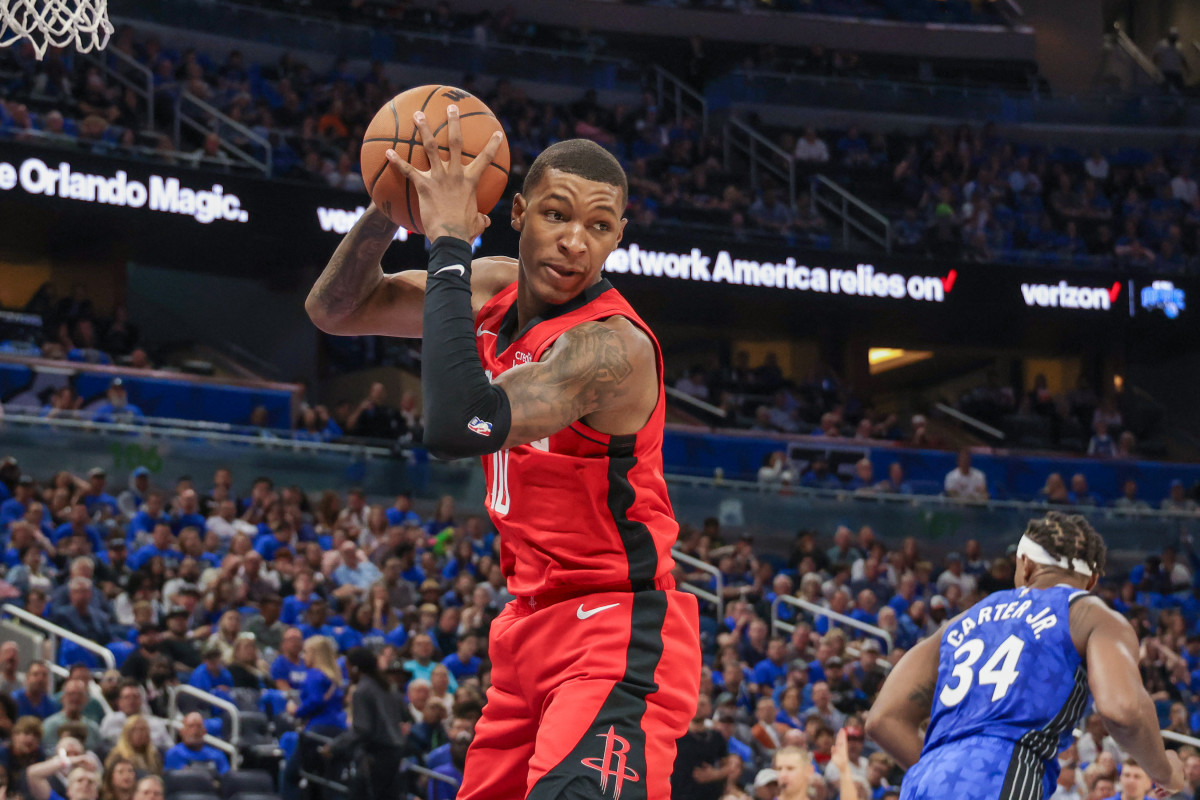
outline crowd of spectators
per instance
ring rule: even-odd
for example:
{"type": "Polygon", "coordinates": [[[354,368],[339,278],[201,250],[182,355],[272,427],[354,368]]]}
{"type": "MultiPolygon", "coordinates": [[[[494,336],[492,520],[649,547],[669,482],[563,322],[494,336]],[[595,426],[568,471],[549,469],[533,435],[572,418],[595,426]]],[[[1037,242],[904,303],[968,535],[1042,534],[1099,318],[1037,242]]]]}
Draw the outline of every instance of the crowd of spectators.
{"type": "MultiPolygon", "coordinates": [[[[9,641],[0,646],[0,755],[10,799],[47,800],[44,779],[69,800],[96,800],[86,787],[109,787],[107,797],[161,800],[163,785],[138,779],[165,777],[169,788],[196,770],[229,782],[237,761],[205,734],[228,740],[228,719],[206,701],[184,709],[171,702],[171,688],[184,683],[219,696],[266,720],[266,753],[243,745],[240,765],[265,768],[284,799],[301,797],[300,770],[339,779],[342,756],[380,703],[395,719],[386,732],[407,757],[450,779],[421,786],[410,774],[401,789],[433,798],[452,797],[488,684],[487,631],[509,594],[497,561],[497,540],[486,518],[460,512],[444,497],[427,516],[417,512],[409,495],[374,504],[361,491],[308,493],[261,477],[238,485],[231,470],[219,469],[206,486],[184,477],[171,487],[156,487],[142,470],[114,497],[104,474],[31,476],[10,459],[0,465],[0,537],[3,541],[0,596],[79,635],[108,646],[120,668],[106,672],[91,653],[66,644],[46,658],[70,670],[63,682],[9,641]],[[325,751],[297,731],[334,737],[325,751]]],[[[805,529],[785,556],[761,552],[749,535],[728,535],[710,518],[699,527],[683,524],[678,547],[720,571],[724,610],[702,609],[703,664],[698,713],[680,745],[673,781],[676,794],[690,798],[836,797],[839,778],[834,737],[844,731],[850,771],[869,798],[893,796],[903,773],[863,735],[864,715],[892,665],[917,641],[988,593],[1012,586],[1014,548],[988,556],[975,540],[943,559],[931,559],[913,538],[891,548],[869,528],[838,527],[827,541],[805,529]],[[794,595],[884,630],[887,637],[837,627],[825,617],[782,605],[779,618],[795,629],[771,628],[771,604],[780,595],[794,595]]],[[[1200,602],[1193,591],[1200,562],[1186,537],[1121,578],[1101,584],[1100,595],[1133,621],[1141,639],[1140,666],[1166,727],[1190,734],[1200,723],[1200,602]]],[[[1060,756],[1075,797],[1108,797],[1122,757],[1095,716],[1077,745],[1060,756]]],[[[676,578],[717,591],[715,578],[680,568],[676,578]]]]}
{"type": "MultiPolygon", "coordinates": [[[[1179,274],[1195,266],[1200,215],[1195,142],[1183,138],[1164,149],[1079,150],[1011,140],[997,134],[992,126],[962,126],[953,131],[935,126],[919,137],[858,130],[778,132],[779,144],[805,168],[831,173],[856,193],[874,198],[893,219],[898,252],[990,262],[1085,263],[1179,274]]],[[[636,227],[667,222],[721,228],[734,242],[760,236],[820,248],[831,247],[826,221],[803,190],[793,199],[767,178],[754,187],[743,172],[727,170],[719,134],[704,134],[694,118],[666,115],[651,91],[635,104],[601,105],[591,89],[569,104],[534,101],[508,80],[463,75],[460,85],[485,99],[509,133],[514,192],[527,165],[549,144],[568,137],[590,137],[619,156],[630,175],[629,217],[636,227]]],[[[287,53],[274,64],[249,63],[236,48],[220,56],[192,48],[180,49],[126,26],[109,47],[131,57],[155,74],[156,114],[173,114],[175,96],[186,90],[271,142],[275,175],[361,192],[357,153],[367,122],[384,102],[399,91],[378,60],[363,72],[354,72],[344,58],[322,73],[287,53]]],[[[212,170],[233,168],[226,142],[253,152],[257,145],[223,122],[193,141],[173,142],[162,134],[170,119],[149,120],[143,98],[96,67],[58,50],[39,63],[28,46],[0,50],[0,71],[11,73],[0,106],[0,137],[34,139],[39,131],[74,135],[85,146],[105,153],[116,147],[176,163],[203,163],[212,170]]],[[[810,52],[802,60],[828,64],[835,73],[853,74],[853,54],[810,52]]],[[[700,84],[711,65],[702,43],[693,41],[688,70],[700,84]]],[[[519,31],[520,22],[489,20],[488,30],[519,31]]],[[[779,56],[760,53],[751,60],[771,65],[779,56]]],[[[422,24],[437,27],[440,10],[422,24]]]]}
{"type": "Polygon", "coordinates": [[[883,198],[884,210],[892,216],[897,252],[985,262],[1071,263],[1178,274],[1196,269],[1200,238],[1200,200],[1196,180],[1198,142],[1184,135],[1165,148],[1081,149],[1019,141],[999,135],[992,124],[977,127],[963,125],[953,130],[934,125],[920,136],[872,134],[855,128],[821,133],[810,127],[799,136],[783,131],[778,139],[804,165],[839,175],[848,188],[864,196],[883,198]]]}

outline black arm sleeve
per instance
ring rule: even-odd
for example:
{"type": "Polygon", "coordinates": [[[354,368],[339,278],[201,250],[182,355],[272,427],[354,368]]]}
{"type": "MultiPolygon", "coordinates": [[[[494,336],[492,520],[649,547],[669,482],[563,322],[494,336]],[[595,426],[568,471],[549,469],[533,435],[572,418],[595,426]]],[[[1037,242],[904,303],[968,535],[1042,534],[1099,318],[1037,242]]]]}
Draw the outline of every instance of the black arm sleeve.
{"type": "Polygon", "coordinates": [[[511,411],[506,393],[487,379],[477,350],[471,302],[471,250],[468,242],[452,237],[439,237],[430,248],[423,317],[422,382],[425,425],[423,443],[435,457],[449,459],[483,455],[501,450],[511,428],[511,411]]]}

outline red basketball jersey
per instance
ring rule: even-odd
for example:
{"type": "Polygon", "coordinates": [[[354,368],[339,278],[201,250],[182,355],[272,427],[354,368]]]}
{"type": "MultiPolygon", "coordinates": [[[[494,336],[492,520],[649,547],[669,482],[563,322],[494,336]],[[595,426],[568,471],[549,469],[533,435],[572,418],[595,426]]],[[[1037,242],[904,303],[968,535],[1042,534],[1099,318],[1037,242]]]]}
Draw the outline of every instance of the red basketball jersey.
{"type": "Polygon", "coordinates": [[[663,475],[662,450],[665,413],[662,353],[651,331],[607,280],[602,280],[571,301],[530,322],[524,331],[517,331],[516,282],[489,300],[476,317],[477,347],[490,380],[516,365],[538,361],[563,332],[581,323],[620,315],[639,327],[654,342],[658,375],[658,400],[648,422],[634,435],[603,434],[578,421],[547,438],[482,457],[487,489],[486,507],[501,537],[500,563],[510,592],[518,596],[531,596],[562,589],[628,588],[631,583],[642,585],[668,577],[674,565],[670,550],[679,535],[663,475]]]}

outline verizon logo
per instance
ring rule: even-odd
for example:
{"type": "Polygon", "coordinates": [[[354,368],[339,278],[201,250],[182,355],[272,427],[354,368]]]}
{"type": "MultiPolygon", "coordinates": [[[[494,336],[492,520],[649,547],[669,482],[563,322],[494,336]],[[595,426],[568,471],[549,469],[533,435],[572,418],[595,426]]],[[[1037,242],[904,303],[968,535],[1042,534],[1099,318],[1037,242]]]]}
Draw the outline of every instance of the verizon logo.
{"type": "Polygon", "coordinates": [[[1065,281],[1061,281],[1057,284],[1050,285],[1042,284],[1021,284],[1021,290],[1025,302],[1028,307],[1061,308],[1091,310],[1109,310],[1121,293],[1121,282],[1114,282],[1110,288],[1082,287],[1069,284],[1065,281]]]}

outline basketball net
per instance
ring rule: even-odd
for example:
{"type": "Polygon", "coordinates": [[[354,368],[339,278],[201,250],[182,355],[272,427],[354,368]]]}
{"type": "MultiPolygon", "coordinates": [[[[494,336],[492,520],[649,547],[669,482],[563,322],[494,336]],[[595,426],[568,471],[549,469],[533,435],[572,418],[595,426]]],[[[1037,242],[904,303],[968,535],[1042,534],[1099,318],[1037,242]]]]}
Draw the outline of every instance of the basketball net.
{"type": "Polygon", "coordinates": [[[0,47],[9,46],[24,38],[28,38],[34,48],[35,56],[40,62],[49,47],[63,47],[73,43],[79,52],[86,53],[106,46],[114,29],[108,18],[107,0],[0,0],[0,47]]]}

